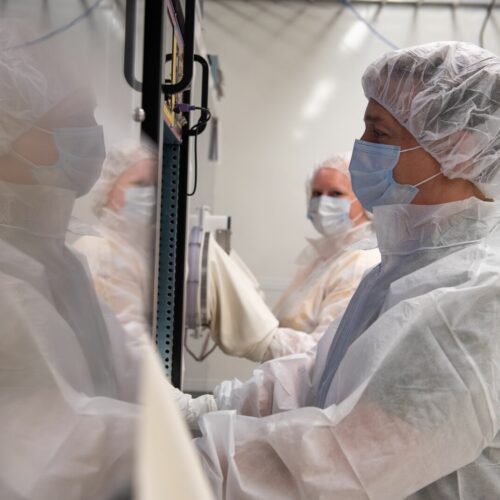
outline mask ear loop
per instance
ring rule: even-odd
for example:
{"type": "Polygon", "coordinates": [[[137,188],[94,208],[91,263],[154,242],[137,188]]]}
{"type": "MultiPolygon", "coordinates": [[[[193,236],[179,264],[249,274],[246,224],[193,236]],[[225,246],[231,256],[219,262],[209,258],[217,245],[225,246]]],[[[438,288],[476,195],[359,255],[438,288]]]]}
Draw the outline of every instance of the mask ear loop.
{"type": "Polygon", "coordinates": [[[357,198],[354,198],[354,200],[350,200],[350,205],[352,209],[352,205],[356,202],[360,204],[361,208],[361,212],[353,219],[351,219],[352,225],[353,228],[358,220],[365,215],[365,210],[357,198]]]}
{"type": "Polygon", "coordinates": [[[437,173],[426,179],[412,186],[416,188],[426,183],[442,174],[442,172],[439,172],[437,173]]]}
{"type": "Polygon", "coordinates": [[[36,125],[32,125],[32,129],[33,128],[47,134],[53,135],[55,133],[51,130],[49,130],[36,125]]]}
{"type": "Polygon", "coordinates": [[[364,214],[363,215],[363,211],[361,212],[353,219],[352,218],[352,223],[354,226],[354,223],[360,219],[364,214]]]}
{"type": "Polygon", "coordinates": [[[350,219],[350,211],[354,202],[359,202],[359,199],[358,201],[356,197],[354,200],[350,199],[348,200],[350,204],[348,216],[350,221],[351,221],[352,227],[354,227],[356,221],[360,219],[363,215],[364,213],[364,209],[361,210],[363,211],[354,218],[355,219],[350,219]]]}
{"type": "MultiPolygon", "coordinates": [[[[428,178],[421,181],[414,185],[412,186],[416,188],[428,182],[442,174],[441,170],[440,172],[437,173],[433,175],[428,178]]],[[[423,147],[419,145],[412,148],[404,149],[406,150],[401,150],[400,153],[407,152],[408,152],[422,148],[423,147]]]]}
{"type": "Polygon", "coordinates": [[[410,148],[402,150],[400,150],[400,153],[408,152],[416,150],[421,148],[423,147],[419,145],[411,148],[410,148]]]}
{"type": "MultiPolygon", "coordinates": [[[[15,156],[23,161],[31,167],[36,168],[40,167],[37,165],[33,162],[20,153],[16,151],[13,147],[11,147],[10,152],[15,156]]],[[[34,124],[32,128],[40,131],[50,135],[53,135],[53,131],[46,129],[45,129],[34,124]]]]}
{"type": "Polygon", "coordinates": [[[30,167],[35,169],[39,167],[39,166],[12,148],[11,147],[10,151],[14,156],[21,160],[30,167]]]}

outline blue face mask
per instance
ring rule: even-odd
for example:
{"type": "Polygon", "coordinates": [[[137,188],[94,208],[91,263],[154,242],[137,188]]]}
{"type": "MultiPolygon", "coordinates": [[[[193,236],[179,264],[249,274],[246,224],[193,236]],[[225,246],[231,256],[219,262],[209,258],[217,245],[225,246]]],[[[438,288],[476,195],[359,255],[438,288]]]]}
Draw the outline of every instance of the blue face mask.
{"type": "Polygon", "coordinates": [[[33,175],[40,185],[59,187],[75,191],[77,197],[87,194],[99,178],[106,153],[103,130],[102,126],[63,128],[49,130],[36,126],[34,128],[51,135],[59,157],[56,163],[52,165],[38,165],[13,149],[10,152],[30,166],[33,175]]]}
{"type": "Polygon", "coordinates": [[[375,206],[398,204],[410,204],[419,191],[418,187],[441,174],[441,171],[414,185],[400,184],[393,179],[393,171],[397,164],[401,153],[415,150],[421,148],[420,146],[403,150],[398,146],[387,145],[356,140],[353,150],[349,168],[353,190],[364,208],[371,212],[375,206]]]}
{"type": "Polygon", "coordinates": [[[130,187],[125,190],[125,202],[122,211],[122,215],[139,217],[145,220],[148,220],[153,218],[156,201],[156,186],[136,186],[134,187],[130,187]]]}
{"type": "Polygon", "coordinates": [[[316,230],[321,234],[325,236],[341,235],[353,227],[353,222],[350,218],[351,202],[349,199],[341,198],[336,198],[322,195],[323,196],[314,197],[310,199],[307,216],[316,230]]]}

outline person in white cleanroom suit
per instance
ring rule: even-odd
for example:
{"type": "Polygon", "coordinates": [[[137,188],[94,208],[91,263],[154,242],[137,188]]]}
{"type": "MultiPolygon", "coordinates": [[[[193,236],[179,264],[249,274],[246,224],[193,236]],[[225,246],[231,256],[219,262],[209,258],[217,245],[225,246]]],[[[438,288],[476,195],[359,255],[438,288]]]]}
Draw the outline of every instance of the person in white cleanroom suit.
{"type": "Polygon", "coordinates": [[[315,347],[329,325],[342,314],[364,273],[380,260],[371,223],[353,192],[345,158],[337,156],[326,161],[318,167],[307,184],[308,206],[308,217],[322,237],[309,240],[310,245],[299,258],[299,271],[272,312],[247,276],[223,250],[212,240],[208,261],[210,327],[214,340],[225,353],[246,358],[255,361],[262,361],[290,354],[305,352],[315,347]]]}
{"type": "MultiPolygon", "coordinates": [[[[140,145],[129,141],[112,149],[105,160],[102,174],[94,190],[95,202],[94,206],[99,222],[95,227],[95,233],[81,237],[72,245],[84,256],[89,268],[97,295],[112,311],[126,331],[134,338],[152,337],[153,290],[155,219],[157,172],[157,157],[151,145],[140,145]]],[[[189,425],[196,428],[197,413],[217,409],[212,395],[195,398],[176,389],[171,392],[189,425]]]]}
{"type": "Polygon", "coordinates": [[[337,155],[320,164],[307,183],[308,217],[322,237],[308,240],[309,245],[299,257],[297,273],[274,308],[273,312],[279,321],[280,327],[286,327],[276,331],[269,347],[270,358],[298,352],[304,352],[315,345],[332,322],[341,315],[347,306],[364,273],[380,261],[372,225],[352,189],[348,167],[348,158],[337,155]]]}
{"type": "Polygon", "coordinates": [[[153,149],[130,141],[114,148],[108,155],[104,163],[102,175],[95,188],[95,212],[99,220],[95,228],[97,234],[82,236],[73,246],[86,257],[99,298],[109,306],[126,330],[133,335],[146,335],[151,337],[153,296],[155,209],[156,205],[157,161],[153,149]]]}
{"type": "Polygon", "coordinates": [[[369,65],[361,80],[368,103],[364,118],[367,130],[355,144],[350,165],[354,191],[364,207],[374,213],[374,224],[383,261],[363,278],[340,322],[331,325],[319,343],[316,354],[296,354],[263,363],[248,382],[224,382],[216,391],[218,410],[199,419],[203,436],[197,440],[200,455],[218,498],[231,500],[264,499],[478,500],[500,498],[500,264],[500,179],[500,57],[473,45],[459,42],[441,42],[390,52],[369,65]]]}
{"type": "Polygon", "coordinates": [[[0,188],[1,221],[0,226],[0,308],[2,316],[2,332],[0,336],[0,432],[2,444],[0,454],[0,497],[10,499],[60,498],[68,488],[66,498],[108,498],[126,483],[131,457],[131,439],[135,418],[135,365],[127,345],[115,338],[121,328],[103,315],[85,269],[79,259],[65,244],[65,234],[75,198],[86,193],[98,177],[105,153],[102,128],[93,119],[94,104],[88,92],[62,80],[61,72],[43,66],[47,61],[37,56],[37,50],[9,50],[4,48],[0,51],[1,135],[0,188]]]}
{"type": "Polygon", "coordinates": [[[152,349],[142,338],[128,335],[109,311],[101,307],[83,262],[65,243],[65,236],[75,199],[89,191],[99,176],[105,153],[103,131],[94,118],[95,100],[82,84],[83,66],[75,76],[57,55],[57,48],[50,42],[19,47],[32,36],[10,19],[1,19],[0,24],[0,221],[0,312],[2,319],[0,344],[0,499],[5,500],[112,500],[131,480],[135,430],[138,413],[137,398],[138,366],[140,359],[152,349]]]}

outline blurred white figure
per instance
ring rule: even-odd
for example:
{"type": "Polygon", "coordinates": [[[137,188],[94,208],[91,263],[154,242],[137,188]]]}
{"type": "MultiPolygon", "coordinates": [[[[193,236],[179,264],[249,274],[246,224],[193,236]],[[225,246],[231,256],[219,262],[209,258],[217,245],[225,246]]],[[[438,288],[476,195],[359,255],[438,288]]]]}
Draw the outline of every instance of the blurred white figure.
{"type": "MultiPolygon", "coordinates": [[[[52,41],[24,46],[24,41],[36,38],[29,29],[8,18],[0,22],[0,217],[0,312],[2,319],[0,342],[0,499],[5,500],[114,500],[129,487],[132,479],[136,427],[140,410],[138,399],[139,366],[142,360],[154,355],[153,347],[145,335],[129,335],[107,307],[100,302],[91,283],[84,259],[64,242],[75,199],[87,193],[99,177],[105,156],[103,129],[94,119],[95,100],[92,93],[82,81],[82,75],[92,74],[80,65],[77,72],[71,72],[52,41]]],[[[183,395],[182,402],[186,414],[193,403],[198,408],[201,403],[183,395]]],[[[141,204],[142,196],[128,198],[130,208],[141,204]]],[[[178,399],[178,395],[165,384],[166,389],[178,399]]],[[[61,43],[61,38],[53,37],[53,42],[61,43]]]]}
{"type": "Polygon", "coordinates": [[[301,255],[299,271],[272,313],[253,283],[228,255],[214,241],[209,254],[209,270],[210,324],[214,340],[225,353],[246,358],[255,361],[262,361],[290,354],[306,352],[314,348],[330,324],[341,316],[364,273],[379,262],[380,254],[376,248],[374,232],[365,212],[353,193],[345,157],[336,156],[320,165],[307,185],[308,197],[308,216],[322,235],[319,239],[310,241],[310,247],[301,255]]]}
{"type": "Polygon", "coordinates": [[[98,296],[110,307],[126,330],[135,335],[144,334],[151,337],[153,296],[154,250],[157,173],[157,162],[156,155],[152,147],[130,143],[112,149],[104,163],[102,176],[95,188],[96,194],[95,212],[99,220],[95,235],[83,236],[73,246],[86,257],[98,296]]]}
{"type": "MultiPolygon", "coordinates": [[[[95,189],[95,212],[99,220],[95,233],[81,238],[74,244],[75,248],[84,255],[89,266],[98,297],[111,309],[127,332],[138,340],[142,337],[151,337],[152,331],[155,218],[157,179],[157,156],[152,146],[130,142],[113,149],[104,163],[102,175],[95,189]]],[[[215,410],[216,406],[213,396],[207,395],[195,398],[171,388],[171,393],[187,423],[192,427],[196,427],[199,414],[215,410]]]]}
{"type": "Polygon", "coordinates": [[[297,260],[299,268],[295,277],[274,308],[274,313],[279,321],[279,325],[286,328],[277,331],[269,347],[271,357],[276,357],[297,352],[302,352],[314,346],[332,322],[342,315],[365,272],[376,265],[380,260],[380,255],[376,248],[376,240],[372,225],[352,190],[347,158],[337,155],[327,160],[318,166],[307,184],[308,217],[322,237],[309,240],[309,245],[297,260]]]}
{"type": "Polygon", "coordinates": [[[127,336],[112,314],[102,309],[81,259],[65,243],[65,236],[75,199],[87,193],[98,179],[105,156],[103,131],[94,118],[95,103],[91,92],[83,85],[80,72],[75,78],[59,58],[54,44],[34,45],[24,48],[10,49],[33,36],[20,31],[12,20],[4,19],[0,23],[0,288],[0,313],[2,317],[0,340],[0,498],[11,500],[54,500],[110,499],[129,483],[137,412],[136,398],[139,360],[148,344],[127,336]]]}

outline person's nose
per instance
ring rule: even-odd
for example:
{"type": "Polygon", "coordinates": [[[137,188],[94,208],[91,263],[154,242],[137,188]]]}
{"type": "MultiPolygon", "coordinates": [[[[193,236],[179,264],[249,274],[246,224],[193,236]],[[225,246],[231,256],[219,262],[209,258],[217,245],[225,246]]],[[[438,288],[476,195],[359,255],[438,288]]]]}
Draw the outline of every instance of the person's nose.
{"type": "Polygon", "coordinates": [[[366,129],[360,138],[360,140],[368,142],[375,142],[372,136],[374,135],[367,130],[366,129]]]}

